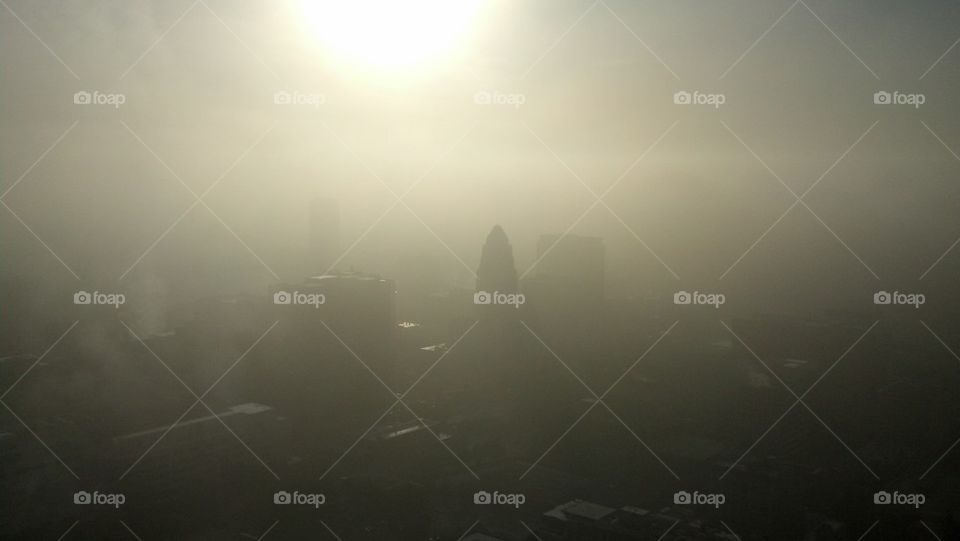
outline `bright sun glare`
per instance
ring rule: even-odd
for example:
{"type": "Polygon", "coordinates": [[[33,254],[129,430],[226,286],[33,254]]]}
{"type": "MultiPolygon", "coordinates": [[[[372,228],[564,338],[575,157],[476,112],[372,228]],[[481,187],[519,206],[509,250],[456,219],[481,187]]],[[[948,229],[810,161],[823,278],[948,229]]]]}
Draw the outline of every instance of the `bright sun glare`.
{"type": "Polygon", "coordinates": [[[302,0],[304,18],[310,31],[337,60],[352,66],[392,71],[418,69],[433,65],[455,53],[465,34],[476,17],[482,0],[302,0]]]}

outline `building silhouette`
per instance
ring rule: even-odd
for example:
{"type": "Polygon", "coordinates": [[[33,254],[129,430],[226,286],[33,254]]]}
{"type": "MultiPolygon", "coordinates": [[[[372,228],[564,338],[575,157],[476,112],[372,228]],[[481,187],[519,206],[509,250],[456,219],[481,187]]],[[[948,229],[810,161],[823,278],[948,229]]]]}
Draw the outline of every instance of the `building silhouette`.
{"type": "Polygon", "coordinates": [[[503,229],[499,225],[495,225],[488,235],[482,249],[480,262],[477,274],[477,291],[512,293],[518,292],[518,283],[513,256],[512,247],[503,229]]]}

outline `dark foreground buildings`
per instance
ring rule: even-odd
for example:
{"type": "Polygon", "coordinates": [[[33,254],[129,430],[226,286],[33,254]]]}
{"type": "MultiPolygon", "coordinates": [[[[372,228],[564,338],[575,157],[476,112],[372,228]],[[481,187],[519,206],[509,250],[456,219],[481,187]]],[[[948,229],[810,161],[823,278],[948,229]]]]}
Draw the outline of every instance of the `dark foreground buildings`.
{"type": "Polygon", "coordinates": [[[166,539],[360,539],[513,541],[656,539],[833,540],[958,538],[958,458],[945,452],[956,438],[958,376],[954,360],[940,346],[880,324],[853,349],[847,351],[877,318],[870,314],[775,315],[701,310],[692,316],[667,300],[622,298],[604,286],[604,249],[601,240],[575,236],[541,238],[537,266],[521,281],[506,231],[495,226],[482,246],[475,287],[424,292],[424,319],[411,319],[395,302],[402,284],[383,276],[335,271],[255,292],[195,300],[173,310],[168,332],[137,335],[124,308],[103,311],[39,362],[40,352],[14,351],[0,359],[6,415],[0,418],[3,492],[0,538],[14,539],[92,539],[119,538],[166,539]],[[874,496],[880,493],[925,495],[920,506],[874,504],[874,496]],[[722,505],[685,504],[682,493],[694,495],[723,496],[722,505]],[[84,503],[85,494],[125,497],[121,505],[84,503]]]}

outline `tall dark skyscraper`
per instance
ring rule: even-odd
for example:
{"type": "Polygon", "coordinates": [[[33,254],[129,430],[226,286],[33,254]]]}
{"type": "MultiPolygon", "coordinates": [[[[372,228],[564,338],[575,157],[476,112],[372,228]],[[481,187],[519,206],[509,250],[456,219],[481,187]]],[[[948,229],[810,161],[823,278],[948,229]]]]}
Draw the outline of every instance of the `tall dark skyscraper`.
{"type": "Polygon", "coordinates": [[[512,247],[504,231],[500,226],[496,224],[488,235],[482,249],[480,262],[477,274],[477,292],[485,292],[516,293],[518,289],[518,281],[513,258],[512,247]]]}

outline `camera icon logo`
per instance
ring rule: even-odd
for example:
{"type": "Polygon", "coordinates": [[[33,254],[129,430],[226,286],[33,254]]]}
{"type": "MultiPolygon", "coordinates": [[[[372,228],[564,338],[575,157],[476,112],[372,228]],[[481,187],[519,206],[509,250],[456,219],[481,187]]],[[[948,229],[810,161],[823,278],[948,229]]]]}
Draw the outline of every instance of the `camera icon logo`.
{"type": "Polygon", "coordinates": [[[685,91],[679,91],[673,94],[673,100],[674,104],[681,105],[690,105],[692,102],[692,93],[685,91]]]}
{"type": "Polygon", "coordinates": [[[486,505],[492,503],[492,497],[490,493],[482,490],[475,493],[473,498],[475,504],[482,505],[486,505]]]}
{"type": "Polygon", "coordinates": [[[675,493],[673,498],[674,504],[679,505],[687,505],[692,503],[692,497],[690,493],[682,490],[675,493]]]}
{"type": "Polygon", "coordinates": [[[874,294],[873,298],[874,304],[881,305],[888,305],[892,303],[892,296],[889,292],[885,291],[879,291],[874,294]]]}
{"type": "Polygon", "coordinates": [[[292,497],[290,493],[282,490],[275,493],[273,497],[274,504],[282,505],[286,505],[292,503],[292,497]]]}
{"type": "Polygon", "coordinates": [[[689,292],[685,291],[679,291],[674,294],[674,304],[681,305],[688,305],[692,303],[692,296],[689,292]]]}
{"type": "Polygon", "coordinates": [[[892,103],[892,97],[891,93],[884,91],[879,91],[873,94],[873,98],[874,104],[879,105],[887,105],[892,103]]]}
{"type": "Polygon", "coordinates": [[[90,493],[82,490],[76,492],[73,497],[74,504],[83,505],[87,505],[92,502],[92,498],[90,493]]]}
{"type": "Polygon", "coordinates": [[[885,505],[892,503],[891,493],[884,491],[879,491],[874,494],[874,504],[885,505]]]}
{"type": "Polygon", "coordinates": [[[473,99],[474,103],[478,105],[488,105],[492,104],[493,100],[493,96],[491,92],[487,91],[479,91],[473,95],[473,99]]]}
{"type": "Polygon", "coordinates": [[[273,294],[273,300],[274,304],[283,305],[288,305],[292,303],[292,296],[289,292],[283,291],[279,291],[273,294]]]}
{"type": "Polygon", "coordinates": [[[92,303],[92,296],[89,292],[83,291],[79,291],[74,293],[73,300],[74,304],[81,305],[86,305],[92,303]]]}
{"type": "Polygon", "coordinates": [[[492,294],[488,292],[484,291],[479,291],[474,294],[474,304],[483,305],[488,305],[492,303],[493,299],[492,294]]]}
{"type": "Polygon", "coordinates": [[[73,100],[74,104],[81,105],[88,105],[92,103],[92,96],[90,92],[84,91],[78,91],[73,96],[73,100]]]}

